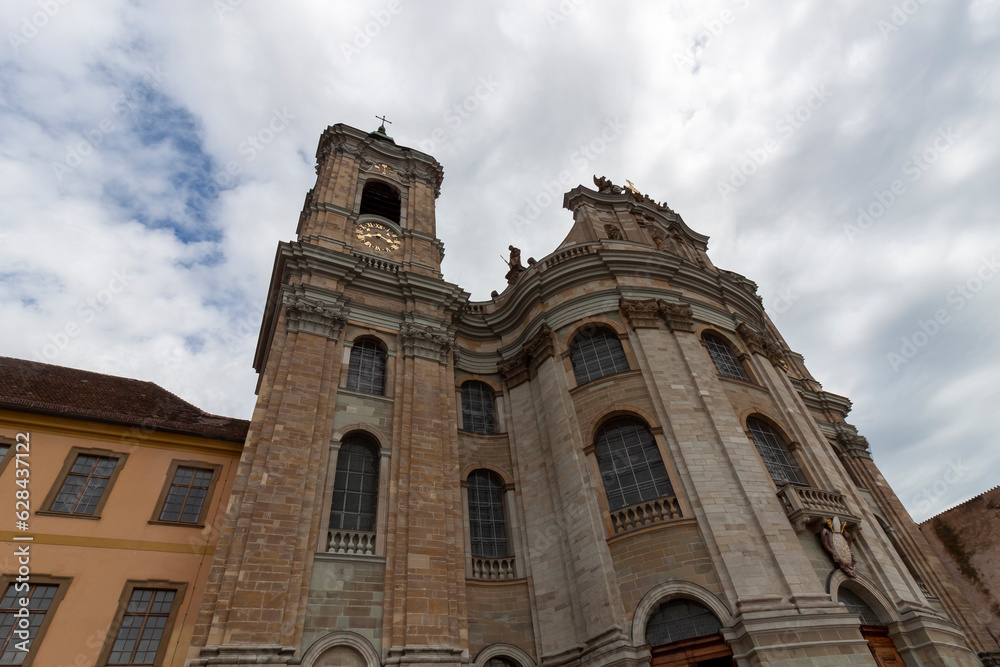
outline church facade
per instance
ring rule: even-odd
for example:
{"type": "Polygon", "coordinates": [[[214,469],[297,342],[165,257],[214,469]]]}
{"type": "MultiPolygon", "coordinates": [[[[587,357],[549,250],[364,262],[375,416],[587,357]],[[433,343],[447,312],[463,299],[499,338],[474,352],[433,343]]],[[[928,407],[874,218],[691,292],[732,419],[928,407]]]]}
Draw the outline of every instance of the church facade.
{"type": "Polygon", "coordinates": [[[479,303],[440,273],[444,247],[435,229],[435,203],[443,177],[443,167],[429,155],[397,145],[382,129],[369,133],[337,124],[324,131],[317,152],[317,182],[306,198],[294,241],[279,243],[255,361],[259,376],[258,399],[187,657],[191,665],[464,665],[522,667],[541,665],[997,665],[1000,650],[876,468],[865,439],[846,421],[850,400],[824,391],[769,321],[752,281],[711,264],[705,238],[665,204],[596,176],[594,189],[577,186],[563,200],[574,221],[563,243],[546,257],[523,264],[512,246],[507,289],[479,303]]]}

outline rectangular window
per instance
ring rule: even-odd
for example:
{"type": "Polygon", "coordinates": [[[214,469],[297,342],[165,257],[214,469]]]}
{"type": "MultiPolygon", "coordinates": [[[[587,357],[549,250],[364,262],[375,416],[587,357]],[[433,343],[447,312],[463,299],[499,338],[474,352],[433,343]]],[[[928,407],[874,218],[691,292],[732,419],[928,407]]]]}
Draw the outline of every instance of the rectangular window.
{"type": "Polygon", "coordinates": [[[0,580],[5,592],[0,602],[0,665],[19,665],[25,667],[31,664],[57,606],[69,584],[69,579],[38,576],[33,576],[26,586],[14,581],[12,574],[0,580]],[[28,618],[28,628],[20,628],[18,614],[22,607],[22,600],[27,600],[28,618]],[[25,639],[14,631],[28,631],[28,635],[25,639]]]}
{"type": "Polygon", "coordinates": [[[7,460],[14,458],[12,454],[9,458],[8,455],[14,447],[15,441],[14,439],[0,436],[0,474],[2,474],[9,461],[7,460]]]}
{"type": "Polygon", "coordinates": [[[167,483],[158,501],[151,522],[157,523],[181,524],[195,526],[203,525],[209,510],[215,484],[221,470],[221,466],[197,461],[175,461],[171,463],[167,476],[167,483]]]}
{"type": "Polygon", "coordinates": [[[43,504],[41,513],[51,513],[55,514],[98,518],[115,479],[123,466],[128,455],[124,453],[105,450],[95,450],[72,448],[55,485],[43,504]]]}
{"type": "Polygon", "coordinates": [[[172,627],[184,595],[187,584],[155,581],[131,582],[126,584],[115,620],[107,639],[98,666],[125,665],[132,666],[147,665],[154,666],[160,664],[169,641],[172,627]]]}

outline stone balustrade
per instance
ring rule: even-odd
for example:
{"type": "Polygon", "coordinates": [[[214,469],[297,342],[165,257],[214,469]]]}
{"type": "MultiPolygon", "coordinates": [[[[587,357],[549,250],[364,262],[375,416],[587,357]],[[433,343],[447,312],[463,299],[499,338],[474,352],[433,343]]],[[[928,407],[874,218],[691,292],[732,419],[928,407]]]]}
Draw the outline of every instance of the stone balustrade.
{"type": "Polygon", "coordinates": [[[683,518],[676,497],[664,497],[643,502],[615,510],[610,513],[615,535],[652,525],[683,518]]]}
{"type": "Polygon", "coordinates": [[[327,552],[332,553],[356,555],[374,555],[376,536],[375,532],[370,532],[343,530],[332,530],[328,532],[327,552]]]}
{"type": "Polygon", "coordinates": [[[799,531],[804,530],[809,524],[822,522],[837,516],[846,524],[856,526],[860,524],[860,518],[852,514],[842,493],[791,484],[786,484],[779,489],[777,493],[793,526],[799,531]]]}
{"type": "Polygon", "coordinates": [[[472,557],[472,578],[491,581],[508,580],[516,579],[517,575],[515,569],[515,560],[513,556],[508,557],[494,558],[472,557]]]}

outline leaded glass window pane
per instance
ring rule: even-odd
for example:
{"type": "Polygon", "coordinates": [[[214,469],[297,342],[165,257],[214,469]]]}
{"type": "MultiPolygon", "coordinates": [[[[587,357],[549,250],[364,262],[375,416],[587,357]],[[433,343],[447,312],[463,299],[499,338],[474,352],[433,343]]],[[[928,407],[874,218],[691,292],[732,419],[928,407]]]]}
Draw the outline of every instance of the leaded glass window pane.
{"type": "Polygon", "coordinates": [[[347,385],[348,389],[376,395],[383,395],[385,391],[386,351],[379,343],[371,339],[363,339],[354,342],[351,351],[348,370],[347,385]]]}
{"type": "Polygon", "coordinates": [[[490,387],[482,382],[471,381],[462,384],[462,399],[463,429],[482,434],[492,434],[496,432],[494,414],[494,395],[490,387]]]}
{"type": "Polygon", "coordinates": [[[58,586],[49,584],[29,584],[27,591],[17,591],[13,583],[8,586],[0,604],[0,665],[21,665],[29,654],[32,644],[58,590],[58,586]],[[18,628],[16,613],[20,610],[19,598],[28,598],[28,628],[18,628]],[[26,629],[28,633],[27,644],[29,652],[20,650],[15,646],[25,640],[14,634],[15,629],[26,629]]]}
{"type": "Polygon", "coordinates": [[[199,518],[210,487],[214,471],[183,466],[179,466],[176,471],[163,506],[159,520],[184,523],[197,523],[199,518]]]}
{"type": "Polygon", "coordinates": [[[108,665],[153,665],[162,640],[176,594],[174,589],[161,589],[135,588],[132,592],[115,639],[108,661],[108,665]]]}
{"type": "Polygon", "coordinates": [[[373,447],[362,439],[347,440],[341,447],[337,457],[330,525],[331,529],[352,530],[370,532],[375,531],[378,489],[379,467],[379,460],[373,447]]]}
{"type": "Polygon", "coordinates": [[[723,376],[741,380],[749,380],[744,369],[730,346],[719,337],[709,333],[705,333],[702,338],[718,373],[723,376]]]}
{"type": "Polygon", "coordinates": [[[768,424],[756,418],[749,418],[746,423],[755,445],[762,459],[774,482],[779,485],[786,480],[794,484],[805,485],[807,484],[799,466],[795,463],[789,450],[776,431],[768,424]]]}
{"type": "Polygon", "coordinates": [[[629,418],[617,418],[602,427],[595,440],[595,451],[610,509],[614,510],[648,500],[675,495],[667,472],[652,434],[642,422],[629,418]]]}
{"type": "Polygon", "coordinates": [[[63,483],[50,509],[57,512],[66,512],[85,515],[90,515],[95,512],[112,474],[118,462],[118,458],[79,454],[63,483]]]}
{"type": "Polygon", "coordinates": [[[607,375],[629,370],[628,361],[620,341],[614,333],[606,329],[596,328],[580,333],[573,341],[571,348],[571,360],[577,384],[580,385],[607,375]]]}
{"type": "Polygon", "coordinates": [[[486,470],[478,470],[471,473],[468,479],[469,519],[472,555],[485,558],[500,558],[509,556],[506,528],[503,507],[503,483],[496,474],[486,470]]]}
{"type": "Polygon", "coordinates": [[[646,627],[646,640],[652,646],[660,646],[686,639],[716,634],[722,627],[718,618],[706,607],[696,602],[688,600],[674,600],[662,604],[650,618],[646,627]]]}
{"type": "Polygon", "coordinates": [[[863,625],[868,625],[881,626],[885,625],[874,610],[859,596],[851,590],[842,587],[838,589],[838,600],[846,606],[849,611],[858,615],[863,625]]]}

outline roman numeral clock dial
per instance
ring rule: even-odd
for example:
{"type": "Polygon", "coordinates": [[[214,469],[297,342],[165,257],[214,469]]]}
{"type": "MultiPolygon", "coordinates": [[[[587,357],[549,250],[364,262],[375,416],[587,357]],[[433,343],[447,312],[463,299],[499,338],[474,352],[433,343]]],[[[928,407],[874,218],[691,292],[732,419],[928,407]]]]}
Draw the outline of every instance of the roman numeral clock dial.
{"type": "Polygon", "coordinates": [[[380,223],[371,221],[365,221],[357,225],[355,233],[356,237],[360,241],[368,248],[380,253],[391,253],[398,249],[400,245],[400,240],[398,235],[389,227],[380,223]]]}

